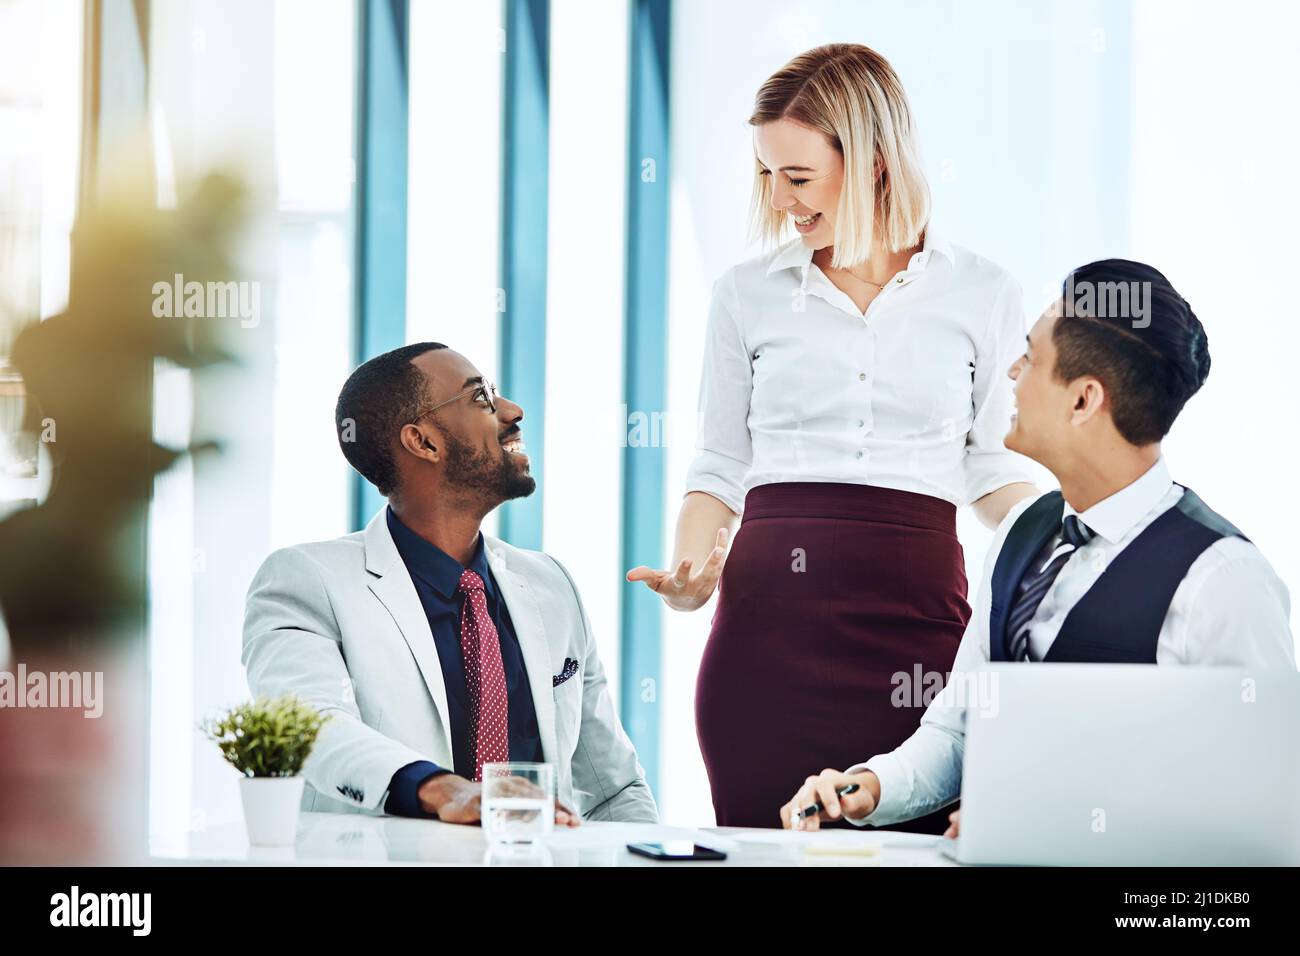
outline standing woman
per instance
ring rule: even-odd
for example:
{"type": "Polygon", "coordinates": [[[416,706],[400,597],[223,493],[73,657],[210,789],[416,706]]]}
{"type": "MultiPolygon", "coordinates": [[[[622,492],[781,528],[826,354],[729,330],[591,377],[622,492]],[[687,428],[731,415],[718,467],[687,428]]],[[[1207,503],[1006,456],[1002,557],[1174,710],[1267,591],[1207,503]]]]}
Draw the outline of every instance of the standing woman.
{"type": "MultiPolygon", "coordinates": [[[[780,827],[779,809],[805,777],[892,749],[912,733],[921,717],[919,675],[947,675],[969,616],[963,554],[955,532],[956,507],[970,503],[983,523],[995,528],[1015,502],[1035,492],[1024,460],[1003,448],[1013,403],[1005,370],[1022,350],[1025,331],[1019,285],[995,264],[941,239],[929,227],[929,194],[918,157],[910,108],[896,73],[882,57],[862,45],[831,44],[801,54],[762,85],[751,118],[756,158],[753,214],[762,236],[778,242],[792,226],[799,236],[768,254],[733,267],[715,283],[705,350],[697,447],[676,529],[674,571],[634,568],[627,578],[650,586],[675,610],[694,610],[721,591],[696,688],[696,726],[719,825],[780,827]],[[727,540],[740,522],[728,557],[727,540]]],[[[937,813],[908,827],[940,833],[947,814],[937,813]]]]}

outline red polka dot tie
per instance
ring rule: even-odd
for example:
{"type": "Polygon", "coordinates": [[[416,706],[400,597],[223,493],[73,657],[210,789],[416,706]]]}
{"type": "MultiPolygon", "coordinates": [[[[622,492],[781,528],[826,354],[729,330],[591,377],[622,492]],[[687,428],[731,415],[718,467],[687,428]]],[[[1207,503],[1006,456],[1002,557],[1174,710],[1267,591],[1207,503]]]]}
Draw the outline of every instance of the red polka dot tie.
{"type": "Polygon", "coordinates": [[[498,632],[488,612],[483,581],[474,571],[465,569],[460,580],[458,590],[465,594],[461,622],[461,645],[470,704],[471,727],[476,739],[474,781],[482,780],[483,764],[508,761],[509,752],[508,725],[508,698],[498,632]]]}

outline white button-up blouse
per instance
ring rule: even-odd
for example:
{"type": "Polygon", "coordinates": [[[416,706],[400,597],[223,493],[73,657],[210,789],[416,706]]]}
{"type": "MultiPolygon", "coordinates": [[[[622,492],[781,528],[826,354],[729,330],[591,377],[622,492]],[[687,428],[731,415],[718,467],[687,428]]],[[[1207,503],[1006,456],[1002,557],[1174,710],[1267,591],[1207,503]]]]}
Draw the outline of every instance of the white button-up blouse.
{"type": "Polygon", "coordinates": [[[797,239],[768,254],[733,267],[716,281],[708,323],[699,406],[697,453],[688,473],[687,490],[712,494],[739,514],[747,490],[762,484],[793,481],[858,483],[922,493],[963,505],[1012,482],[1034,480],[1027,460],[1003,447],[1012,409],[1012,386],[1005,372],[1024,348],[1026,328],[1020,286],[1004,269],[927,231],[924,246],[861,313],[812,261],[812,250],[797,239]]]}

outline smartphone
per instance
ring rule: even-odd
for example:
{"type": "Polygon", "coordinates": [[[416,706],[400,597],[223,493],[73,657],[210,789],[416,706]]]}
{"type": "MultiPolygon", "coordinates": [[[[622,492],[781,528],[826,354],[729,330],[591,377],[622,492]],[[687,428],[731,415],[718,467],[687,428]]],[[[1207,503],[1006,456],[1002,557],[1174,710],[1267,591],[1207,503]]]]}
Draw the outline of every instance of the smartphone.
{"type": "Polygon", "coordinates": [[[633,843],[627,845],[628,850],[635,854],[657,860],[670,861],[720,861],[726,859],[726,854],[718,850],[696,844],[689,840],[674,840],[660,843],[633,843]]]}

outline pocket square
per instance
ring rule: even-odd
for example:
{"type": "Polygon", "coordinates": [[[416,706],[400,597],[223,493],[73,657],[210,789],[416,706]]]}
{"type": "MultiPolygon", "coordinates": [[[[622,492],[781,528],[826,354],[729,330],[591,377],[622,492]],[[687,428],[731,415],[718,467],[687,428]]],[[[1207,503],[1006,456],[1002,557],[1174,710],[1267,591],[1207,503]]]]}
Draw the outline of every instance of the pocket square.
{"type": "Polygon", "coordinates": [[[578,670],[579,664],[577,660],[566,658],[562,670],[559,674],[553,676],[553,687],[556,687],[571,678],[578,670]]]}

